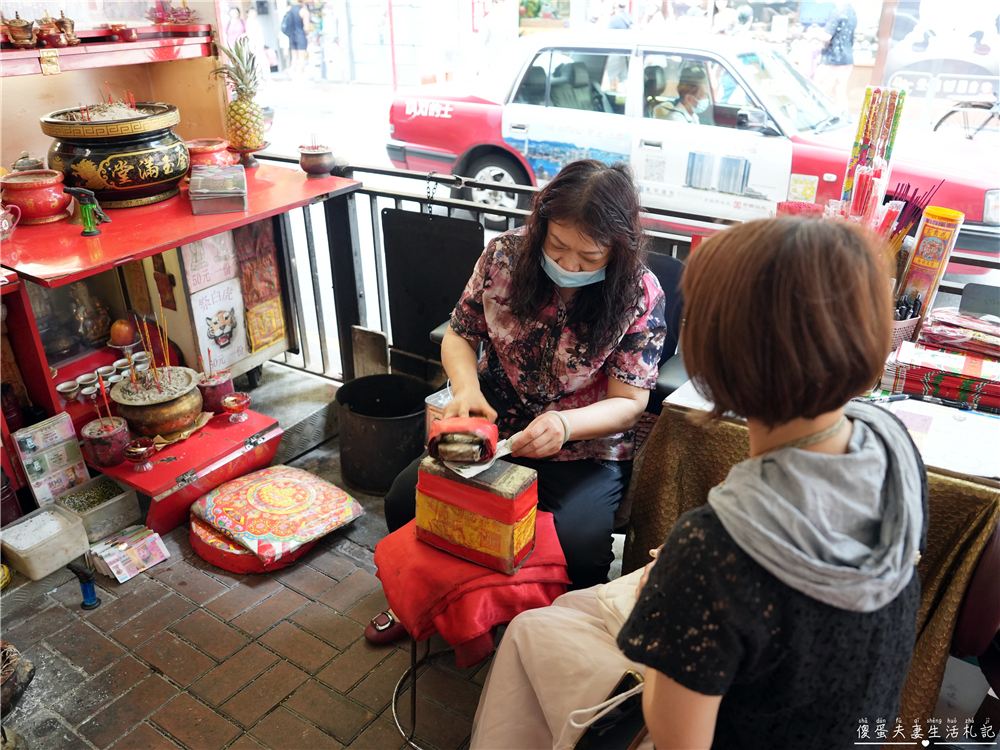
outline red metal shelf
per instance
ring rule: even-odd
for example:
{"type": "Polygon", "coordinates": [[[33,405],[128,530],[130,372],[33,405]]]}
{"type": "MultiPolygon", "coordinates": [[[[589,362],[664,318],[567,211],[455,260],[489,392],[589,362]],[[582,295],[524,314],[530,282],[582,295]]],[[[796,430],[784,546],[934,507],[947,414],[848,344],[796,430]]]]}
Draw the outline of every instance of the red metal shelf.
{"type": "Polygon", "coordinates": [[[319,199],[351,192],[361,187],[361,182],[337,177],[310,179],[302,171],[263,164],[255,169],[247,170],[247,181],[249,210],[245,212],[201,215],[193,215],[185,186],[180,195],[158,204],[128,209],[110,209],[106,211],[113,223],[100,225],[102,234],[95,237],[81,237],[81,227],[64,221],[36,226],[18,226],[9,240],[0,245],[0,264],[16,271],[18,275],[50,288],[58,287],[108,269],[306,205],[319,199]]]}
{"type": "MultiPolygon", "coordinates": [[[[163,31],[163,27],[146,27],[139,29],[140,41],[129,43],[102,41],[113,33],[106,29],[78,33],[89,42],[76,46],[57,49],[61,72],[212,56],[210,26],[186,26],[182,27],[171,27],[169,32],[163,31]],[[147,32],[147,38],[142,38],[142,32],[147,32]]],[[[24,75],[41,74],[41,49],[0,49],[0,77],[24,75]]]]}

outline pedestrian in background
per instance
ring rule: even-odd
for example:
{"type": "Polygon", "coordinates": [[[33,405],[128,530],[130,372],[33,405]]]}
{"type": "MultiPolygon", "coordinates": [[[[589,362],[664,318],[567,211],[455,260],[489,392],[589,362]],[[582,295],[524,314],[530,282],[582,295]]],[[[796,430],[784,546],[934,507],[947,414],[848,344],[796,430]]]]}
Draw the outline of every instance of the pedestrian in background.
{"type": "Polygon", "coordinates": [[[250,51],[254,53],[256,65],[260,71],[262,80],[270,81],[270,68],[264,38],[264,32],[259,20],[256,8],[252,6],[247,9],[247,17],[245,23],[245,34],[248,38],[250,51]]]}
{"type": "Polygon", "coordinates": [[[857,25],[857,15],[852,5],[846,0],[838,0],[836,6],[831,12],[823,29],[815,32],[812,37],[825,44],[815,76],[815,82],[845,112],[848,106],[847,87],[854,63],[853,50],[855,32],[857,25]]]}
{"type": "Polygon", "coordinates": [[[241,18],[241,13],[239,7],[231,7],[229,10],[229,17],[226,23],[224,33],[227,45],[230,49],[234,49],[237,39],[245,34],[246,28],[244,21],[241,18]]]}
{"type": "Polygon", "coordinates": [[[610,21],[608,27],[610,29],[628,29],[632,27],[633,21],[627,10],[628,3],[623,0],[618,0],[615,12],[610,21]]]}
{"type": "Polygon", "coordinates": [[[311,24],[309,10],[305,7],[304,0],[297,0],[289,9],[282,21],[281,30],[289,39],[289,45],[291,54],[292,78],[301,78],[305,76],[308,43],[307,32],[311,24]]]}
{"type": "Polygon", "coordinates": [[[643,29],[652,28],[654,29],[666,27],[666,19],[663,14],[662,9],[662,4],[659,2],[647,2],[645,6],[643,18],[640,25],[643,29]]]}

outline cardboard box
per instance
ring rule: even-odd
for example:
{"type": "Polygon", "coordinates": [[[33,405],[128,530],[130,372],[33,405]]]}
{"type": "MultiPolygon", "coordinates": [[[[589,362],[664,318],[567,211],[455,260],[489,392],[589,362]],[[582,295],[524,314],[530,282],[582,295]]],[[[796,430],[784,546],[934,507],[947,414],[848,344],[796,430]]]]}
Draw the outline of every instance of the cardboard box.
{"type": "Polygon", "coordinates": [[[517,571],[534,546],[537,499],[537,473],[533,470],[501,460],[496,461],[492,467],[469,480],[449,470],[441,461],[427,457],[420,463],[416,493],[416,534],[419,539],[459,557],[510,575],[517,571]]]}

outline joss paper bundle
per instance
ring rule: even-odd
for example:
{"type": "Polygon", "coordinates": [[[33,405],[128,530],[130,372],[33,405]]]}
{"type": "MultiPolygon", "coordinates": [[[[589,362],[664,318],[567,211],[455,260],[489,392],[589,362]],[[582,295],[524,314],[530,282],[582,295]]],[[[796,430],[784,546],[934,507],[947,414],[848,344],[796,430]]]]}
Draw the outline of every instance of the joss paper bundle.
{"type": "Polygon", "coordinates": [[[969,352],[993,359],[1000,359],[1000,326],[970,315],[964,315],[954,308],[940,308],[928,314],[920,333],[919,343],[935,347],[969,352]]]}
{"type": "Polygon", "coordinates": [[[930,396],[966,403],[974,407],[1000,408],[1000,361],[985,358],[974,354],[933,348],[904,341],[894,354],[887,360],[881,383],[882,389],[894,393],[930,396]]]}
{"type": "Polygon", "coordinates": [[[431,457],[446,461],[467,464],[485,463],[491,460],[496,452],[498,436],[498,427],[483,418],[452,418],[435,421],[431,426],[428,441],[428,452],[431,457]]]}

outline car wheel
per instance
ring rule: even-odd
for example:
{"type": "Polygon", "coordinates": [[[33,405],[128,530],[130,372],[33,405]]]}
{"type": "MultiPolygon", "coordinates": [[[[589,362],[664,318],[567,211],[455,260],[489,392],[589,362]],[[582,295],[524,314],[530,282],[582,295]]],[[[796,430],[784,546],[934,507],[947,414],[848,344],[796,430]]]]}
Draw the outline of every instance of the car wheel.
{"type": "MultiPolygon", "coordinates": [[[[490,154],[474,161],[466,171],[466,176],[478,182],[497,184],[497,189],[467,188],[467,199],[483,205],[508,209],[525,208],[529,205],[531,196],[503,190],[504,185],[531,185],[522,168],[512,158],[497,154],[490,154]]],[[[499,214],[484,213],[483,217],[486,228],[496,231],[507,230],[507,217],[499,214]]]]}

